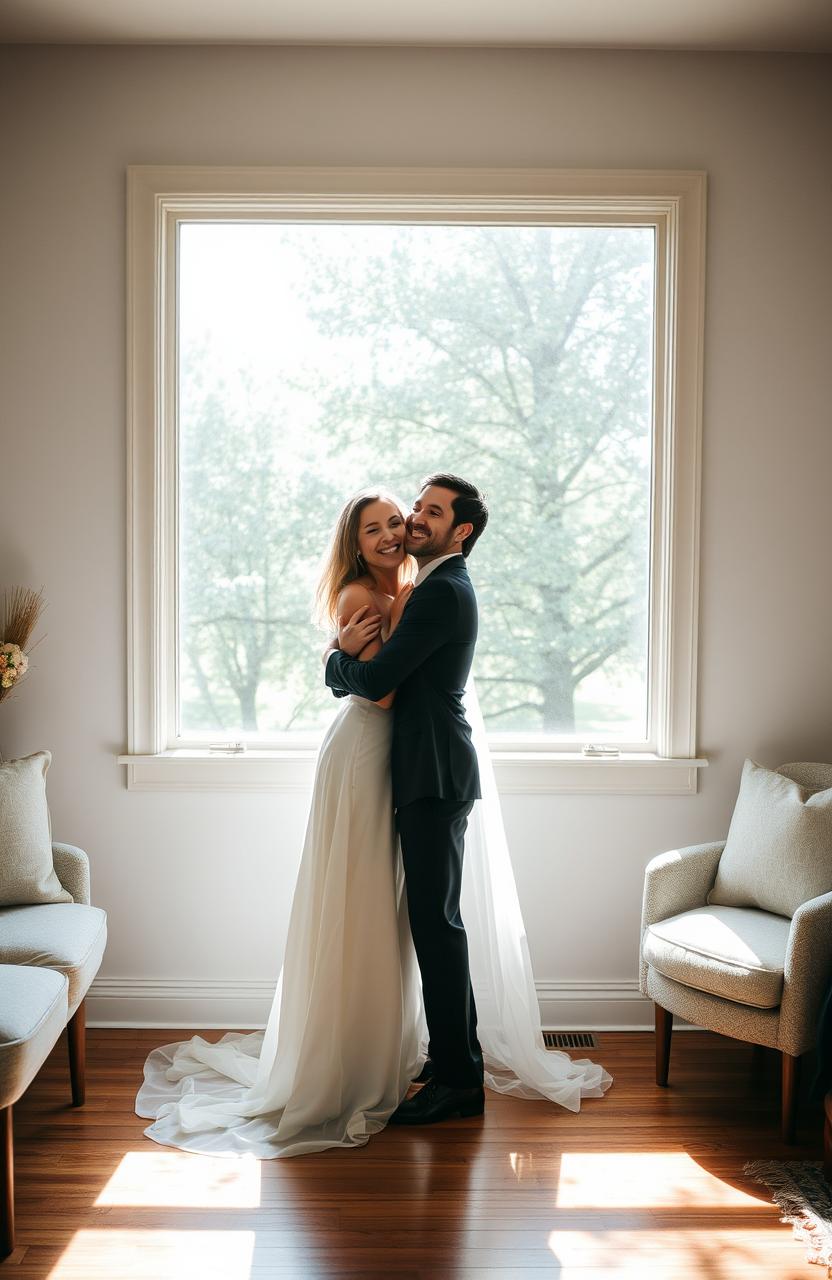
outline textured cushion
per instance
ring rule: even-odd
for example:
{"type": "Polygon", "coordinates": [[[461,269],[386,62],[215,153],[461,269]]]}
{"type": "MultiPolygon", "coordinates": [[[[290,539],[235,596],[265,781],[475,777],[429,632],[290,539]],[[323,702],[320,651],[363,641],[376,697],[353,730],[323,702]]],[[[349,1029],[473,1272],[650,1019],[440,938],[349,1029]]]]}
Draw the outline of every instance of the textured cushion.
{"type": "Polygon", "coordinates": [[[45,776],[51,762],[51,752],[44,751],[16,760],[0,762],[0,906],[30,903],[71,902],[71,896],[61,885],[54,870],[51,843],[51,826],[46,797],[45,776]]]}
{"type": "Polygon", "coordinates": [[[64,975],[53,970],[0,964],[0,1107],[13,1105],[27,1088],[63,1031],[68,1017],[68,982],[64,975]]]}
{"type": "Polygon", "coordinates": [[[69,893],[74,902],[90,904],[90,883],[89,860],[85,852],[75,846],[53,841],[52,846],[53,861],[56,873],[62,885],[69,893]]]}
{"type": "Polygon", "coordinates": [[[84,997],[100,965],[106,942],[106,913],[100,908],[78,904],[47,904],[42,906],[14,907],[0,910],[0,963],[46,967],[64,972],[69,980],[69,1015],[73,1013],[84,997]]]}
{"type": "Polygon", "coordinates": [[[651,966],[647,966],[647,994],[650,1000],[696,1027],[707,1029],[736,1039],[769,1046],[798,1056],[813,1046],[812,1037],[781,1037],[781,1006],[774,1009],[761,1009],[748,1005],[742,1005],[679,983],[666,977],[651,966]]]}
{"type": "Polygon", "coordinates": [[[832,890],[832,787],[813,793],[795,782],[748,759],[744,763],[739,794],[713,888],[708,895],[708,904],[741,907],[755,907],[791,918],[802,903],[832,890]]]}
{"type": "Polygon", "coordinates": [[[776,772],[791,779],[808,791],[820,791],[832,787],[832,764],[827,763],[799,761],[786,763],[777,767],[776,772]]]}
{"type": "Polygon", "coordinates": [[[775,1008],[782,997],[785,958],[791,923],[784,917],[750,909],[723,907],[704,907],[680,914],[650,926],[645,933],[643,951],[644,959],[666,977],[710,994],[759,1008],[775,1008]]]}

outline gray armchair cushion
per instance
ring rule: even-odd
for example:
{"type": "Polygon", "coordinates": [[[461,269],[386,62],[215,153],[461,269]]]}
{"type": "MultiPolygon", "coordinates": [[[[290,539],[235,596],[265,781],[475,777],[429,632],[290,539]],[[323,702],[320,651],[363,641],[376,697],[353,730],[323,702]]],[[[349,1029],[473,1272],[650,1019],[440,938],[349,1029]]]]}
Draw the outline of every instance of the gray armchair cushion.
{"type": "Polygon", "coordinates": [[[644,936],[643,953],[645,961],[663,975],[685,985],[735,1002],[760,1008],[774,1008],[780,1004],[783,990],[785,962],[791,924],[785,917],[749,909],[722,907],[704,907],[683,913],[649,926],[644,936]]]}
{"type": "Polygon", "coordinates": [[[71,896],[61,884],[54,870],[51,840],[51,825],[46,796],[45,777],[51,761],[51,752],[42,751],[20,759],[0,762],[0,907],[29,903],[36,904],[71,901],[71,896]]]}
{"type": "Polygon", "coordinates": [[[106,942],[106,913],[100,908],[80,904],[64,903],[0,909],[0,963],[43,967],[58,970],[66,975],[69,981],[68,1011],[71,1016],[84,997],[100,965],[106,942]]]}
{"type": "Polygon", "coordinates": [[[26,1090],[60,1036],[67,1022],[68,1008],[68,982],[64,975],[53,970],[0,964],[0,1107],[12,1106],[26,1090]]]}
{"type": "MultiPolygon", "coordinates": [[[[720,857],[724,848],[724,840],[699,845],[683,847],[654,856],[647,865],[644,883],[641,934],[642,940],[648,925],[674,915],[706,905],[708,892],[713,885],[720,857]]],[[[648,964],[640,952],[640,987],[642,994],[647,995],[648,964]]]]}
{"type": "Polygon", "coordinates": [[[689,1023],[737,1039],[768,1046],[797,1054],[812,1046],[811,1038],[800,1048],[793,1049],[789,1044],[780,1043],[781,1008],[761,1009],[752,1006],[739,1004],[687,986],[664,976],[651,966],[647,966],[647,996],[663,1008],[684,1019],[689,1023]]]}
{"type": "Polygon", "coordinates": [[[739,793],[715,883],[707,898],[710,905],[757,908],[791,918],[801,904],[832,890],[832,788],[812,793],[795,781],[746,759],[743,769],[739,793]]]}

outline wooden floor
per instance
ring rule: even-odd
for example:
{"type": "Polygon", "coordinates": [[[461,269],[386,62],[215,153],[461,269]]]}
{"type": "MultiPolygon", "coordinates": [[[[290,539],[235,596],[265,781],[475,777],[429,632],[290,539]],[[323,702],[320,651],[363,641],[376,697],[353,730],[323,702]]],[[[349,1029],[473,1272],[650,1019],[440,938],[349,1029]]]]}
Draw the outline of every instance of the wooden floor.
{"type": "Polygon", "coordinates": [[[652,1280],[822,1277],[760,1187],[742,1176],[743,1162],[755,1158],[820,1158],[820,1108],[802,1108],[800,1148],[784,1148],[780,1141],[777,1057],[704,1033],[675,1034],[669,1090],[653,1085],[653,1035],[605,1032],[593,1057],[606,1065],[616,1079],[605,1099],[586,1101],[579,1116],[543,1102],[514,1101],[487,1094],[486,1116],[422,1129],[388,1128],[363,1148],[271,1161],[208,1158],[165,1149],[145,1138],[132,1106],[145,1055],[153,1046],[194,1034],[153,1030],[89,1030],[87,1104],[72,1110],[64,1044],[59,1045],[16,1110],[17,1248],[0,1270],[10,1280],[146,1280],[246,1280],[250,1277],[350,1277],[422,1280],[532,1280],[545,1276],[589,1280],[617,1275],[652,1280]]]}

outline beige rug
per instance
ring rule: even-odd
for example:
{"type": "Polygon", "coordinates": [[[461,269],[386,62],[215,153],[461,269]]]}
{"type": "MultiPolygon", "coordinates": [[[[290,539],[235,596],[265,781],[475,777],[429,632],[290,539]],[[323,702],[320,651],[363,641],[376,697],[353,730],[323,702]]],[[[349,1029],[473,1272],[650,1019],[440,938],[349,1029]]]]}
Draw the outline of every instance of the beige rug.
{"type": "Polygon", "coordinates": [[[832,1276],[832,1186],[826,1180],[820,1163],[804,1161],[757,1161],[744,1165],[744,1172],[769,1188],[773,1200],[782,1211],[781,1221],[791,1223],[795,1237],[805,1244],[807,1260],[827,1267],[827,1277],[832,1276]]]}

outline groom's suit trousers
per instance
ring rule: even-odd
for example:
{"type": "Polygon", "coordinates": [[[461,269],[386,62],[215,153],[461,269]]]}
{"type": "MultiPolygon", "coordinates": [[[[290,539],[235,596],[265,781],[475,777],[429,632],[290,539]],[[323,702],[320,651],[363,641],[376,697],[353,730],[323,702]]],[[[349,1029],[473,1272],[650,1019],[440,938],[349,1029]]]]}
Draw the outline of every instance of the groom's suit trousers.
{"type": "Polygon", "coordinates": [[[436,1081],[459,1089],[483,1085],[483,1060],[476,1032],[476,1010],[469,971],[467,938],[460,913],[464,836],[473,800],[459,801],[432,797],[419,799],[397,809],[396,822],[400,837],[405,874],[410,925],[421,974],[430,1052],[436,1081]]]}

